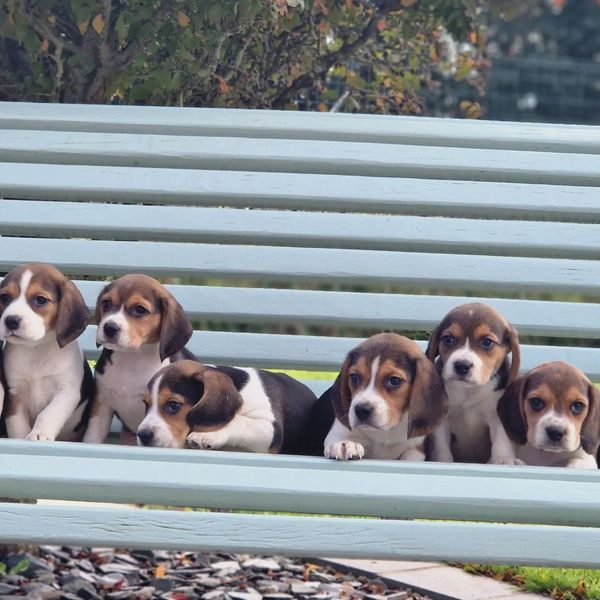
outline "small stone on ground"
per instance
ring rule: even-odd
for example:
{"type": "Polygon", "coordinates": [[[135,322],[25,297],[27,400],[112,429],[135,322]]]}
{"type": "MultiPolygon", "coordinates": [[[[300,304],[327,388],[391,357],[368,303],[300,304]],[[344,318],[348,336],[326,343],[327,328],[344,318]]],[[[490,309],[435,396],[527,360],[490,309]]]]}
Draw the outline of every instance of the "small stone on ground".
{"type": "Polygon", "coordinates": [[[27,552],[10,552],[0,555],[0,562],[6,565],[7,574],[0,578],[0,599],[25,598],[32,600],[98,600],[104,598],[108,600],[186,600],[191,599],[216,600],[430,600],[426,597],[401,587],[387,584],[378,579],[341,573],[330,567],[280,556],[268,557],[241,555],[135,550],[129,552],[104,548],[61,547],[45,545],[27,552]]]}

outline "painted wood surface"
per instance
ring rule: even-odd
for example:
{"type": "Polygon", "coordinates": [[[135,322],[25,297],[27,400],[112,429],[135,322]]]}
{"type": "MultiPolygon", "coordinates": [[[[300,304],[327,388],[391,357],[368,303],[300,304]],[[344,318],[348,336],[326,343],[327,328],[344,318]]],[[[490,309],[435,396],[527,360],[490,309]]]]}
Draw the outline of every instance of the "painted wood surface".
{"type": "MultiPolygon", "coordinates": [[[[284,322],[393,329],[404,331],[432,330],[449,310],[460,304],[479,301],[488,303],[497,309],[517,328],[521,335],[572,337],[587,339],[600,338],[600,304],[594,303],[455,296],[437,296],[356,292],[344,292],[313,290],[182,285],[166,285],[182,305],[190,318],[195,319],[250,323],[275,323],[284,322]]],[[[88,306],[93,310],[98,296],[106,282],[98,281],[76,280],[76,284],[81,291],[88,306]]]]}
{"type": "Polygon", "coordinates": [[[70,275],[118,275],[139,271],[156,276],[179,276],[183,277],[277,281],[293,281],[413,286],[425,289],[449,288],[470,291],[480,291],[581,293],[596,296],[600,295],[600,261],[567,259],[509,257],[455,255],[449,260],[446,255],[433,253],[422,254],[402,252],[354,250],[350,249],[308,248],[273,247],[157,242],[140,243],[123,241],[45,239],[0,237],[0,269],[6,270],[21,262],[35,261],[42,257],[70,275]]]}
{"type": "Polygon", "coordinates": [[[123,203],[148,203],[277,208],[304,210],[353,210],[359,212],[422,214],[492,218],[539,218],[564,221],[597,222],[600,217],[597,189],[593,187],[495,182],[458,181],[387,177],[373,177],[265,172],[228,171],[226,178],[221,171],[209,170],[46,164],[0,162],[0,189],[5,197],[49,200],[104,201],[114,198],[123,203]]]}
{"type": "Polygon", "coordinates": [[[403,116],[399,118],[394,116],[281,111],[162,107],[98,106],[51,104],[42,106],[38,103],[3,103],[3,110],[0,116],[0,127],[8,129],[43,129],[57,131],[71,131],[226,136],[236,135],[261,138],[330,140],[409,144],[474,148],[498,148],[587,153],[600,153],[600,127],[591,126],[461,120],[403,116]]]}
{"type": "Polygon", "coordinates": [[[32,162],[37,163],[208,169],[279,172],[427,178],[448,180],[495,181],[595,186],[600,186],[600,155],[582,154],[463,148],[458,152],[452,149],[420,146],[297,140],[292,145],[286,140],[233,137],[207,137],[22,130],[0,130],[0,160],[7,162],[32,162]]]}
{"type": "Polygon", "coordinates": [[[0,234],[27,236],[39,231],[44,237],[80,237],[98,239],[197,242],[278,246],[341,248],[419,252],[572,258],[597,258],[600,253],[598,225],[590,224],[491,220],[335,213],[188,207],[128,205],[88,203],[4,200],[0,205],[0,234]]]}
{"type": "Polygon", "coordinates": [[[290,555],[295,556],[326,556],[422,560],[451,560],[505,564],[556,565],[578,567],[596,567],[600,548],[600,530],[596,528],[574,528],[516,525],[418,522],[402,521],[253,515],[214,513],[161,511],[137,509],[108,509],[48,507],[13,504],[0,504],[0,537],[7,543],[29,543],[172,549],[177,550],[240,552],[290,555]],[[565,552],[565,548],[577,548],[572,552],[565,552]]]}

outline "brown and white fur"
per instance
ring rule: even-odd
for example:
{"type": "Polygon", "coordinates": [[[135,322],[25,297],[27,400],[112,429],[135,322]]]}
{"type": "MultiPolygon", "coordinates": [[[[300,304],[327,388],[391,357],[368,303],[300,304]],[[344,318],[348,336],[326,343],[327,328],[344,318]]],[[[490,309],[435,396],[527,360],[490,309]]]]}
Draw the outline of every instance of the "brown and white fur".
{"type": "Polygon", "coordinates": [[[497,404],[505,389],[517,376],[520,364],[520,354],[517,332],[498,311],[483,303],[471,303],[458,306],[449,312],[432,334],[426,353],[430,360],[435,362],[443,380],[449,403],[448,421],[433,435],[432,460],[501,464],[520,464],[514,453],[513,447],[497,413],[497,404]]]}
{"type": "Polygon", "coordinates": [[[383,333],[368,338],[349,353],[334,384],[322,397],[331,401],[335,414],[335,419],[324,443],[324,457],[341,460],[368,458],[377,459],[425,460],[425,436],[433,431],[443,420],[447,411],[447,400],[440,377],[433,366],[414,341],[393,333],[383,333]]]}
{"type": "Polygon", "coordinates": [[[499,402],[498,413],[515,446],[516,456],[527,465],[566,467],[584,469],[597,469],[595,457],[600,440],[600,392],[579,369],[561,360],[541,364],[511,384],[499,402]]]}
{"type": "Polygon", "coordinates": [[[82,441],[90,443],[102,443],[108,434],[114,413],[121,420],[126,430],[135,433],[144,416],[143,397],[148,381],[162,366],[179,357],[192,333],[192,327],[180,305],[165,287],[152,277],[139,274],[130,274],[122,277],[105,286],[98,297],[96,308],[97,335],[96,342],[104,348],[95,369],[95,394],[89,424],[82,441]]]}
{"type": "Polygon", "coordinates": [[[208,366],[196,361],[182,360],[162,368],[149,382],[145,395],[146,415],[137,431],[138,445],[182,448],[186,445],[202,449],[223,449],[256,452],[301,453],[311,408],[317,399],[308,387],[284,374],[268,372],[252,368],[208,366]]]}
{"type": "Polygon", "coordinates": [[[8,437],[51,441],[56,439],[69,440],[78,438],[84,427],[93,387],[91,371],[76,340],[86,328],[89,318],[89,311],[77,287],[55,267],[42,263],[28,263],[19,266],[5,276],[0,285],[0,338],[6,342],[4,349],[4,367],[8,390],[4,415],[8,437]]]}

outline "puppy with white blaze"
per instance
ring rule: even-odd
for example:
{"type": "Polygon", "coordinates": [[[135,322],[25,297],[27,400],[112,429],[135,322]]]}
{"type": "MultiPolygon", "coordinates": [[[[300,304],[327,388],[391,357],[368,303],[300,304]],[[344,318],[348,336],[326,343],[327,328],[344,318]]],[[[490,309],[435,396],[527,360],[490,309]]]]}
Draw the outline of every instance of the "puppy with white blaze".
{"type": "Polygon", "coordinates": [[[470,303],[456,307],[447,314],[432,334],[426,353],[441,374],[449,402],[448,421],[432,435],[432,459],[441,462],[463,462],[505,464],[523,464],[515,455],[513,447],[497,413],[497,404],[505,389],[517,376],[520,365],[520,352],[517,332],[498,311],[483,303],[470,303]]]}
{"type": "Polygon", "coordinates": [[[425,437],[436,429],[444,419],[447,411],[447,400],[440,377],[416,343],[408,338],[392,333],[382,333],[367,339],[349,353],[334,384],[320,399],[318,403],[331,403],[335,416],[332,426],[324,441],[324,457],[340,460],[368,458],[379,459],[426,460],[425,437]]]}
{"type": "Polygon", "coordinates": [[[55,267],[41,263],[27,263],[19,266],[5,276],[0,285],[0,338],[6,342],[4,349],[4,367],[8,391],[4,413],[6,429],[9,437],[33,440],[79,440],[84,429],[93,389],[92,373],[76,340],[88,325],[89,311],[77,287],[55,267]]]}
{"type": "Polygon", "coordinates": [[[143,398],[147,383],[162,366],[181,358],[194,356],[184,348],[192,333],[192,327],[181,306],[167,289],[154,278],[140,274],[128,274],[106,285],[100,293],[96,305],[96,318],[97,326],[96,341],[103,349],[95,370],[95,391],[89,423],[83,441],[89,443],[102,443],[108,435],[114,414],[123,422],[123,443],[135,443],[134,435],[144,416],[143,398]]]}
{"type": "Polygon", "coordinates": [[[515,446],[516,456],[528,465],[565,467],[583,469],[597,469],[596,455],[600,441],[600,392],[578,368],[561,361],[553,361],[539,365],[510,385],[498,403],[498,413],[515,446]]]}
{"type": "Polygon", "coordinates": [[[311,409],[317,398],[309,388],[285,374],[264,371],[259,369],[223,366],[208,366],[193,360],[182,360],[162,368],[150,381],[145,395],[146,415],[137,431],[138,445],[181,448],[185,446],[208,450],[222,449],[253,452],[303,454],[311,409]]]}

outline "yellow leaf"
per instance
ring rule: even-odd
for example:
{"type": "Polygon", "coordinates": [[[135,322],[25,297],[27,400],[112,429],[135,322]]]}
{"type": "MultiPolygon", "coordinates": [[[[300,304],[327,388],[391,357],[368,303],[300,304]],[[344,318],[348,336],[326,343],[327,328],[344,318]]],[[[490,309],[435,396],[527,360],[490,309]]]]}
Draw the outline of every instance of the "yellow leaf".
{"type": "Polygon", "coordinates": [[[323,112],[327,112],[328,110],[328,108],[326,104],[322,102],[318,104],[318,111],[323,112]]]}
{"type": "Polygon", "coordinates": [[[82,36],[83,35],[87,32],[87,31],[89,27],[89,19],[85,20],[78,24],[78,28],[82,36]]]}
{"type": "Polygon", "coordinates": [[[385,102],[383,98],[382,97],[378,97],[375,99],[375,103],[378,108],[382,108],[385,106],[385,102]]]}
{"type": "Polygon", "coordinates": [[[182,11],[178,11],[176,17],[177,15],[177,20],[178,24],[182,27],[187,27],[191,24],[191,19],[184,13],[182,11]]]}
{"type": "Polygon", "coordinates": [[[163,578],[166,576],[166,569],[164,565],[160,564],[155,568],[154,576],[158,579],[163,578]]]}
{"type": "Polygon", "coordinates": [[[417,0],[401,0],[401,5],[404,7],[409,7],[415,4],[417,0]]]}
{"type": "Polygon", "coordinates": [[[44,39],[42,42],[41,47],[42,52],[47,52],[47,51],[49,47],[49,43],[48,39],[44,39]]]}
{"type": "Polygon", "coordinates": [[[94,30],[95,30],[97,34],[101,34],[104,28],[105,24],[104,18],[101,14],[97,14],[92,21],[92,26],[94,30]]]}
{"type": "Polygon", "coordinates": [[[56,16],[54,15],[50,15],[47,17],[47,21],[51,24],[54,25],[56,22],[56,16]]]}

